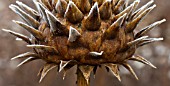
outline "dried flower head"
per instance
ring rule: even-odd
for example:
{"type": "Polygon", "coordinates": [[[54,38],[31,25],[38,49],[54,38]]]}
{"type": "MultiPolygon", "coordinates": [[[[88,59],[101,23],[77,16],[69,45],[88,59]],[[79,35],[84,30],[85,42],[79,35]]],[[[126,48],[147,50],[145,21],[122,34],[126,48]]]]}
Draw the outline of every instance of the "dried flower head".
{"type": "Polygon", "coordinates": [[[163,38],[150,38],[145,34],[158,25],[166,21],[165,19],[156,22],[142,29],[138,32],[134,34],[134,30],[144,17],[157,6],[153,2],[153,0],[150,1],[138,9],[136,8],[141,0],[136,0],[130,4],[129,4],[128,0],[33,0],[37,10],[33,9],[21,2],[17,1],[16,2],[17,5],[10,5],[9,8],[21,17],[25,22],[25,23],[18,21],[13,21],[22,27],[30,33],[31,37],[26,36],[22,34],[10,30],[2,29],[7,32],[8,32],[17,37],[28,43],[27,47],[33,48],[33,52],[27,52],[23,54],[13,57],[12,60],[20,58],[27,58],[17,66],[20,66],[31,61],[40,59],[45,61],[47,63],[41,69],[39,73],[40,77],[40,82],[51,69],[57,68],[59,72],[63,70],[66,75],[66,71],[75,65],[77,65],[77,69],[79,73],[83,75],[88,85],[89,83],[89,76],[93,70],[94,74],[99,66],[103,66],[110,70],[113,74],[115,76],[121,81],[119,74],[119,66],[122,65],[134,75],[137,80],[138,78],[134,71],[128,63],[128,61],[137,61],[148,65],[154,68],[157,68],[144,58],[138,55],[134,55],[136,49],[144,45],[157,41],[163,40],[163,38]]]}

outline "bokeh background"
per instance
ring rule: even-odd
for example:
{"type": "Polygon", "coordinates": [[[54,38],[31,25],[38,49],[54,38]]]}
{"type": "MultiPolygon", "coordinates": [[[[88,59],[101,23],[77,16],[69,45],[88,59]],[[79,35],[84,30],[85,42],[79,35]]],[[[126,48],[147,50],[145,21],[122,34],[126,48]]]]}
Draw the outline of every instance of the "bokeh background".
{"type": "MultiPolygon", "coordinates": [[[[141,54],[139,55],[143,56],[157,66],[157,69],[154,69],[148,66],[146,66],[140,63],[133,62],[132,65],[135,71],[139,78],[139,80],[137,80],[127,71],[123,68],[121,68],[121,76],[122,80],[120,83],[111,73],[107,73],[106,70],[100,69],[97,70],[97,74],[95,80],[92,76],[91,79],[91,86],[170,86],[170,44],[169,46],[170,40],[170,5],[170,0],[155,0],[155,2],[157,6],[143,21],[138,27],[138,30],[149,24],[154,23],[152,22],[166,18],[167,22],[157,27],[153,30],[148,33],[149,36],[154,37],[164,37],[164,41],[158,42],[151,44],[145,46],[137,50],[136,54],[141,54]]],[[[4,33],[1,29],[4,28],[13,30],[22,33],[29,35],[28,34],[25,30],[20,27],[12,22],[11,20],[22,20],[17,15],[8,8],[9,5],[14,3],[17,0],[0,0],[0,82],[0,86],[75,86],[76,77],[75,72],[75,68],[70,69],[64,81],[62,78],[63,73],[57,73],[57,70],[52,70],[46,77],[43,81],[42,83],[38,83],[39,79],[40,78],[36,76],[40,68],[45,63],[42,61],[35,61],[22,66],[20,68],[16,68],[17,64],[22,60],[18,60],[10,61],[10,58],[24,52],[29,51],[31,51],[29,49],[25,47],[25,43],[20,41],[16,41],[15,38],[7,33],[4,33]]],[[[34,8],[34,6],[32,2],[32,0],[19,0],[25,3],[34,8]]],[[[141,0],[140,6],[144,4],[150,0],[141,0]]]]}

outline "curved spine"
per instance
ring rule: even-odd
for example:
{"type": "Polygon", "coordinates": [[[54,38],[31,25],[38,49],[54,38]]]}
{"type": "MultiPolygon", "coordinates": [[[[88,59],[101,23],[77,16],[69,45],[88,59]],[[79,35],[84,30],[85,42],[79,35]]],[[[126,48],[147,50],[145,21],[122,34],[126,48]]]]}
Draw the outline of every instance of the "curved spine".
{"type": "Polygon", "coordinates": [[[25,19],[23,20],[27,22],[27,23],[35,28],[39,28],[38,27],[40,24],[38,21],[31,16],[29,15],[17,6],[15,5],[11,5],[8,7],[12,10],[22,18],[25,19]]]}

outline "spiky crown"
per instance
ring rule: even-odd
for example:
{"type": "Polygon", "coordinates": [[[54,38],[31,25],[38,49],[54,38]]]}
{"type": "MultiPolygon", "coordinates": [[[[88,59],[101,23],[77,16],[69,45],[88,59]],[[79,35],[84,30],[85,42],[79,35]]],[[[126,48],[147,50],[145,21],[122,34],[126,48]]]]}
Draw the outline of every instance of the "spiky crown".
{"type": "Polygon", "coordinates": [[[18,21],[13,21],[31,33],[31,37],[26,36],[10,30],[2,29],[7,32],[8,32],[17,37],[28,43],[27,47],[33,48],[33,52],[29,52],[16,56],[11,59],[23,58],[27,58],[17,66],[19,66],[34,60],[41,59],[45,61],[46,63],[39,73],[41,76],[40,82],[44,78],[48,71],[54,68],[58,68],[59,73],[63,69],[65,72],[76,64],[79,71],[80,70],[84,76],[85,80],[88,82],[90,74],[93,70],[95,74],[97,67],[103,65],[110,70],[119,80],[121,80],[119,74],[119,65],[122,65],[134,75],[136,79],[138,79],[135,73],[131,67],[127,62],[131,60],[140,62],[149,65],[154,68],[157,68],[144,58],[138,55],[134,55],[136,48],[140,47],[147,44],[157,41],[163,40],[163,38],[149,38],[146,33],[161,23],[165,22],[165,19],[156,22],[142,29],[138,32],[134,34],[134,30],[141,20],[152,10],[156,7],[156,5],[152,5],[154,1],[152,0],[138,9],[136,8],[141,0],[136,0],[129,5],[128,0],[66,0],[33,0],[34,3],[37,9],[37,11],[33,9],[21,2],[16,1],[17,5],[10,5],[9,7],[23,19],[25,23],[18,21]]]}

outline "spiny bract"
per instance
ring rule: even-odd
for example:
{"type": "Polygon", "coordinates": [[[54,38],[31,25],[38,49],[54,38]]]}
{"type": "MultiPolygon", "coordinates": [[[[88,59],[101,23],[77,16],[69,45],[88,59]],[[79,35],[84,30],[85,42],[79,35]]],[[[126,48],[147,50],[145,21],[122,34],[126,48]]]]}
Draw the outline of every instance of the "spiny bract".
{"type": "Polygon", "coordinates": [[[10,30],[2,29],[7,32],[8,32],[17,37],[28,43],[27,47],[33,48],[33,52],[29,52],[16,56],[11,59],[23,58],[27,58],[17,66],[19,66],[34,60],[41,59],[45,61],[46,63],[39,73],[41,76],[40,81],[44,78],[48,71],[54,68],[58,68],[59,72],[63,70],[65,72],[76,64],[79,71],[80,69],[87,83],[92,70],[95,74],[97,68],[100,66],[104,66],[109,70],[120,80],[119,71],[119,66],[122,65],[134,75],[136,79],[138,79],[135,73],[131,67],[128,63],[128,61],[137,61],[148,65],[154,68],[157,68],[144,58],[138,55],[134,55],[136,48],[140,47],[147,44],[157,41],[163,40],[163,38],[150,38],[147,36],[145,36],[147,32],[154,28],[156,26],[166,21],[165,19],[156,22],[142,29],[138,32],[134,34],[134,30],[142,19],[152,10],[156,7],[153,0],[150,1],[138,9],[137,10],[140,0],[136,0],[129,4],[128,0],[33,0],[37,10],[33,9],[21,2],[17,1],[16,2],[17,5],[10,5],[9,8],[21,17],[25,22],[25,23],[18,21],[13,21],[31,33],[31,37],[26,36],[10,30]]]}

